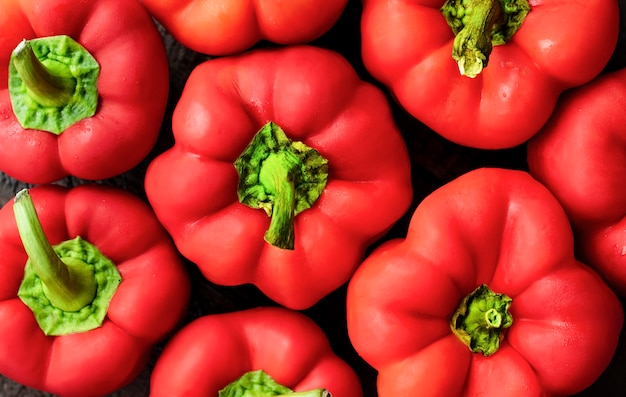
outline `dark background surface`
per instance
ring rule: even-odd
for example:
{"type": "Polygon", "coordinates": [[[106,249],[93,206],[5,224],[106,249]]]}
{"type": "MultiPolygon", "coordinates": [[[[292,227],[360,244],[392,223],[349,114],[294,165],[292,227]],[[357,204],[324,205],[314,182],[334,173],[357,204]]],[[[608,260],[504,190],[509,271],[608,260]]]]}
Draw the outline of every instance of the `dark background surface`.
{"type": "MultiPolygon", "coordinates": [[[[526,170],[526,152],[525,145],[505,150],[487,151],[462,147],[445,140],[415,120],[394,103],[390,97],[397,123],[406,139],[412,162],[414,201],[412,206],[404,217],[398,221],[383,240],[404,235],[413,209],[423,198],[438,187],[470,170],[486,166],[526,170]]],[[[171,126],[171,115],[186,80],[193,67],[208,58],[183,48],[162,29],[163,38],[169,54],[171,82],[168,110],[164,120],[160,138],[150,156],[132,170],[120,176],[99,183],[122,187],[145,199],[142,183],[146,168],[152,159],[172,145],[171,126]]],[[[345,321],[345,285],[303,312],[316,321],[326,333],[336,353],[349,363],[361,377],[365,397],[376,397],[375,383],[376,372],[364,362],[352,348],[347,337],[345,321]]],[[[190,271],[193,279],[194,289],[187,321],[205,314],[220,313],[273,304],[252,286],[222,287],[208,283],[190,263],[190,271]]],[[[362,78],[384,88],[374,81],[364,69],[360,56],[360,37],[359,28],[361,5],[358,0],[349,0],[347,7],[334,28],[312,44],[338,51],[348,59],[362,78]]],[[[622,331],[620,343],[611,364],[595,384],[576,396],[626,396],[626,331],[622,331]]],[[[156,347],[152,358],[146,370],[132,383],[110,396],[147,396],[149,392],[149,375],[164,342],[156,347]]],[[[51,395],[26,388],[0,375],[0,397],[16,397],[21,396],[42,397],[51,395]]],[[[29,186],[0,173],[0,205],[7,203],[19,189],[29,186]]],[[[607,67],[606,72],[626,66],[626,56],[625,29],[621,29],[620,39],[613,58],[607,67]]],[[[87,182],[69,177],[58,182],[63,185],[72,186],[87,182]]],[[[626,7],[626,0],[619,0],[622,16],[626,7]]],[[[268,44],[261,43],[256,47],[268,44]]]]}

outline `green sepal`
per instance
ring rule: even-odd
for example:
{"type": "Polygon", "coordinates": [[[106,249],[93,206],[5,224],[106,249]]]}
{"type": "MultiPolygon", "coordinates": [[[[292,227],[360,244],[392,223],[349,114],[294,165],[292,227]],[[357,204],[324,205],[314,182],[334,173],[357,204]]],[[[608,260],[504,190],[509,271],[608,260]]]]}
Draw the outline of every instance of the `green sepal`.
{"type": "Polygon", "coordinates": [[[489,356],[497,352],[504,337],[504,331],[512,325],[513,321],[512,315],[508,311],[512,303],[512,299],[506,295],[494,292],[487,285],[482,284],[464,298],[460,303],[457,309],[453,314],[450,323],[450,327],[453,333],[474,353],[481,353],[485,356],[489,356]]]}
{"type": "Polygon", "coordinates": [[[98,105],[98,95],[97,82],[100,71],[100,66],[94,57],[82,46],[66,34],[21,41],[11,55],[9,65],[8,88],[14,113],[22,128],[47,131],[58,135],[77,122],[94,115],[98,105]]]}
{"type": "Polygon", "coordinates": [[[302,392],[295,392],[289,388],[282,385],[277,382],[268,374],[262,370],[256,370],[245,373],[238,379],[219,391],[218,397],[271,397],[278,396],[301,397],[330,397],[330,393],[326,389],[320,388],[302,392]]]}
{"type": "Polygon", "coordinates": [[[26,263],[23,281],[18,292],[20,299],[32,310],[36,320],[43,332],[47,335],[63,335],[88,331],[101,326],[107,313],[110,302],[122,280],[120,273],[114,263],[101,253],[97,247],[79,237],[52,246],[55,252],[63,262],[70,263],[79,261],[93,268],[93,274],[97,285],[96,294],[92,302],[78,311],[71,312],[62,310],[52,305],[46,296],[44,285],[34,271],[30,258],[26,263]]]}
{"type": "Polygon", "coordinates": [[[263,209],[271,219],[270,227],[265,235],[265,240],[278,248],[294,249],[294,217],[303,211],[312,207],[324,190],[328,179],[328,161],[314,149],[301,142],[290,140],[282,129],[275,123],[269,122],[260,129],[246,148],[233,164],[239,175],[238,196],[240,202],[252,208],[263,209]]]}

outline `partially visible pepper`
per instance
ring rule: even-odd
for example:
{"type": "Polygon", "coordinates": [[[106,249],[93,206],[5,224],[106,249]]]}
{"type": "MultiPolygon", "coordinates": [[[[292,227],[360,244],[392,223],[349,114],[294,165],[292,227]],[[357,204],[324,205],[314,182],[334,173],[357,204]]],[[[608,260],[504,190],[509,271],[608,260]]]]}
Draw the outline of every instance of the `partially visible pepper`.
{"type": "Polygon", "coordinates": [[[195,51],[210,55],[231,55],[248,49],[259,42],[266,41],[284,45],[308,43],[318,38],[331,29],[345,8],[348,0],[326,0],[322,3],[312,0],[214,0],[210,1],[196,0],[140,0],[143,4],[177,41],[195,51]]]}
{"type": "Polygon", "coordinates": [[[595,382],[606,369],[616,351],[623,325],[624,314],[620,300],[595,271],[575,258],[573,238],[568,218],[556,198],[527,172],[498,168],[481,168],[469,172],[440,187],[420,202],[413,214],[405,238],[391,239],[376,248],[363,262],[349,282],[347,293],[347,330],[354,348],[377,372],[377,389],[379,397],[418,396],[474,397],[485,396],[512,397],[567,396],[580,392],[595,382]]]}
{"type": "Polygon", "coordinates": [[[358,378],[353,369],[333,352],[325,334],[312,320],[302,313],[279,307],[259,307],[240,311],[203,316],[189,323],[173,336],[158,359],[152,374],[150,388],[150,397],[190,396],[255,397],[285,396],[294,397],[362,397],[362,389],[358,378]]]}
{"type": "Polygon", "coordinates": [[[587,84],[564,94],[549,122],[527,145],[528,164],[530,173],[552,191],[564,207],[575,231],[577,254],[590,265],[594,267],[621,296],[626,296],[626,185],[623,180],[626,173],[626,114],[623,109],[626,99],[626,69],[621,69],[606,74],[587,84]]]}
{"type": "Polygon", "coordinates": [[[185,313],[190,295],[190,285],[183,262],[168,236],[145,203],[123,190],[96,185],[82,185],[72,189],[49,185],[22,191],[0,210],[0,272],[3,276],[0,282],[0,373],[26,386],[66,397],[104,396],[128,384],[144,369],[154,344],[161,340],[177,326],[185,313]]]}
{"type": "Polygon", "coordinates": [[[53,1],[41,0],[0,0],[0,124],[0,170],[13,178],[32,184],[49,183],[70,175],[89,180],[98,180],[116,176],[138,165],[152,149],[159,134],[167,102],[169,87],[168,59],[161,36],[149,14],[139,2],[120,0],[53,1]]]}
{"type": "Polygon", "coordinates": [[[548,119],[560,94],[567,89],[586,83],[602,72],[614,52],[618,38],[620,13],[617,0],[575,1],[531,0],[363,0],[361,23],[361,52],[364,65],[371,75],[386,86],[404,109],[435,132],[454,143],[479,149],[502,149],[521,145],[533,136],[548,119]]]}

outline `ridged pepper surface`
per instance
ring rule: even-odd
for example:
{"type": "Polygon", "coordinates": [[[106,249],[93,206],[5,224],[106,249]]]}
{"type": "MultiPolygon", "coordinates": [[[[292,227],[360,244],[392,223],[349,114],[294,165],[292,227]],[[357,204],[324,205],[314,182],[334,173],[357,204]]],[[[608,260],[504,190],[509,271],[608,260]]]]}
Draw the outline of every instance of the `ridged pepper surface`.
{"type": "Polygon", "coordinates": [[[26,386],[64,397],[81,397],[104,396],[130,383],[146,366],[154,345],[173,331],[185,315],[190,295],[190,284],[182,259],[167,234],[145,202],[125,191],[100,185],[82,185],[71,189],[50,185],[21,191],[0,210],[0,365],[0,373],[26,386]]]}
{"type": "Polygon", "coordinates": [[[525,171],[482,167],[463,175],[434,191],[419,204],[412,217],[406,237],[390,240],[373,251],[355,273],[348,286],[347,319],[349,337],[358,353],[378,371],[378,396],[383,397],[419,395],[424,396],[475,397],[482,396],[523,397],[562,396],[575,394],[590,386],[605,370],[615,353],[623,323],[622,307],[617,297],[594,270],[575,259],[572,232],[565,212],[552,194],[525,171]]]}
{"type": "Polygon", "coordinates": [[[607,64],[616,46],[619,28],[620,11],[616,0],[581,1],[556,0],[364,0],[361,22],[362,55],[365,66],[373,76],[387,86],[398,101],[410,114],[450,141],[473,148],[500,149],[520,145],[534,135],[548,119],[561,92],[589,81],[600,73],[607,64]]]}
{"type": "Polygon", "coordinates": [[[387,99],[377,87],[360,79],[350,64],[338,53],[318,47],[302,45],[256,50],[233,56],[211,59],[199,65],[190,75],[173,115],[174,146],[156,158],[148,167],[145,182],[147,196],[159,219],[172,236],[180,252],[196,265],[209,281],[222,285],[254,284],[274,301],[293,309],[305,309],[346,282],[361,261],[366,249],[384,235],[407,210],[412,200],[411,173],[407,149],[393,118],[387,99]]]}
{"type": "Polygon", "coordinates": [[[623,180],[626,173],[626,113],[622,110],[626,100],[626,68],[605,75],[583,86],[570,91],[563,96],[549,122],[529,143],[527,151],[529,171],[532,175],[549,188],[561,203],[572,223],[575,234],[577,252],[583,260],[596,269],[621,296],[626,296],[626,185],[623,180]]]}
{"type": "Polygon", "coordinates": [[[275,396],[322,397],[362,397],[362,389],[357,375],[349,365],[334,353],[325,334],[315,322],[301,313],[278,307],[258,307],[251,309],[203,316],[194,320],[181,329],[168,343],[158,359],[152,374],[150,386],[150,397],[176,397],[209,396],[229,397],[244,396],[267,397],[275,396]]]}
{"type": "Polygon", "coordinates": [[[67,176],[96,180],[109,178],[127,171],[139,164],[152,149],[158,137],[167,102],[169,87],[168,60],[161,36],[151,17],[139,2],[122,0],[0,0],[0,136],[0,171],[23,182],[36,184],[53,182],[67,176]]]}
{"type": "Polygon", "coordinates": [[[318,38],[331,29],[342,13],[348,0],[326,0],[322,3],[314,0],[214,0],[210,1],[198,0],[140,0],[144,5],[167,30],[181,43],[194,51],[215,56],[233,54],[247,50],[259,42],[266,41],[284,45],[308,43],[318,38]]]}

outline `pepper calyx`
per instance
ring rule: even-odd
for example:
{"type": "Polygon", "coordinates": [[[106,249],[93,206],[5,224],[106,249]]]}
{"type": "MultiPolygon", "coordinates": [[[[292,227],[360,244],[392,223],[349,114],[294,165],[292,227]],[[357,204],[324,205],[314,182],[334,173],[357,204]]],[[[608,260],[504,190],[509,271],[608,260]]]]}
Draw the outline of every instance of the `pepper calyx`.
{"type": "Polygon", "coordinates": [[[311,208],[323,192],[328,180],[328,161],[314,149],[298,141],[292,141],[278,125],[273,122],[268,122],[256,134],[244,151],[234,162],[234,166],[239,176],[238,189],[238,197],[240,202],[252,208],[263,209],[271,219],[269,227],[264,237],[267,242],[281,249],[294,249],[295,243],[294,221],[296,215],[305,210],[311,208]]]}
{"type": "Polygon", "coordinates": [[[512,301],[511,297],[492,291],[487,285],[482,284],[462,300],[450,319],[450,327],[453,333],[474,353],[481,353],[485,356],[489,356],[497,352],[504,337],[504,331],[512,325],[513,319],[509,311],[512,301]]]}
{"type": "Polygon", "coordinates": [[[455,35],[452,52],[452,57],[457,63],[461,74],[474,79],[488,65],[489,57],[494,46],[506,44],[521,27],[527,15],[532,10],[527,0],[447,0],[441,8],[440,11],[455,35]]]}
{"type": "Polygon", "coordinates": [[[100,66],[94,57],[81,45],[66,34],[21,41],[12,52],[9,63],[8,89],[14,114],[22,127],[26,129],[35,129],[49,132],[58,135],[77,122],[94,115],[98,105],[98,92],[97,83],[100,70],[100,66]]]}
{"type": "Polygon", "coordinates": [[[99,251],[97,247],[78,236],[74,238],[52,246],[49,242],[44,232],[28,190],[24,189],[16,195],[13,207],[20,237],[28,257],[24,270],[24,276],[17,294],[24,304],[31,309],[39,326],[46,335],[62,335],[87,331],[100,327],[104,320],[111,300],[122,280],[121,276],[115,265],[99,251]]]}
{"type": "Polygon", "coordinates": [[[331,397],[330,391],[321,388],[300,392],[296,392],[276,382],[269,374],[262,370],[254,370],[246,373],[242,376],[219,391],[218,397],[279,397],[283,396],[296,397],[331,397]]]}

